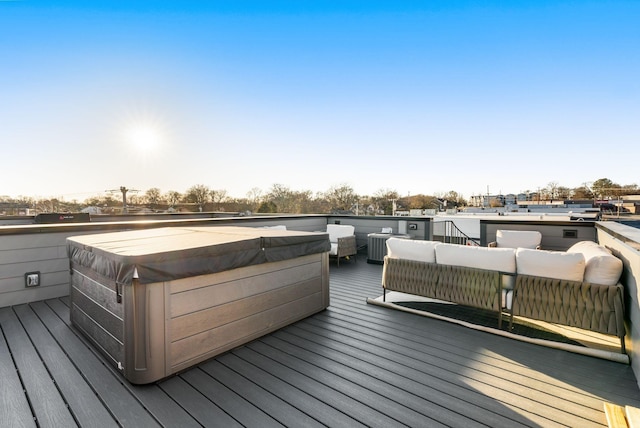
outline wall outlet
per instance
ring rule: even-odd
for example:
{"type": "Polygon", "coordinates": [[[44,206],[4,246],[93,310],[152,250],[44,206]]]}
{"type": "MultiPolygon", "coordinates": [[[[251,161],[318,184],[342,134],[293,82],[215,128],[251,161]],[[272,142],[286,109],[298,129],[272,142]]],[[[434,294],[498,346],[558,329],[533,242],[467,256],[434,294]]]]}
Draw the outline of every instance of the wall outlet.
{"type": "Polygon", "coordinates": [[[39,286],[40,284],[40,272],[27,272],[29,273],[25,273],[25,286],[28,287],[32,287],[39,286]]]}

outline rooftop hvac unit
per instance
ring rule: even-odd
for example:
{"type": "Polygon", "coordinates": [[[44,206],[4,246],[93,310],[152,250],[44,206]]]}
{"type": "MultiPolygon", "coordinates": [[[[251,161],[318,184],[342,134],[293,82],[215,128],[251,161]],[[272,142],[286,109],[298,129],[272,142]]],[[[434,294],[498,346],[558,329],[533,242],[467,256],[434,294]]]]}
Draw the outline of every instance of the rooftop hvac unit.
{"type": "Polygon", "coordinates": [[[410,239],[410,235],[395,235],[387,233],[372,233],[368,235],[368,257],[367,262],[374,264],[384,264],[384,258],[387,254],[386,241],[391,237],[410,239]]]}
{"type": "Polygon", "coordinates": [[[384,260],[384,256],[386,255],[386,241],[391,235],[389,234],[373,233],[368,235],[368,257],[367,262],[369,263],[382,264],[384,260]]]}

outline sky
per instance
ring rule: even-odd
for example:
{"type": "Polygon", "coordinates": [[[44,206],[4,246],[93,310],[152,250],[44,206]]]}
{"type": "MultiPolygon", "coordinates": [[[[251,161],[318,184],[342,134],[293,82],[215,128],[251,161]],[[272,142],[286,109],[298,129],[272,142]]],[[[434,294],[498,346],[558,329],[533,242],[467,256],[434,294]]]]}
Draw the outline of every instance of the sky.
{"type": "Polygon", "coordinates": [[[401,195],[440,194],[453,190],[467,198],[473,195],[535,191],[553,182],[571,188],[606,177],[621,185],[640,184],[640,1],[356,0],[78,1],[0,0],[0,195],[81,200],[121,187],[143,191],[151,188],[182,192],[197,184],[243,199],[254,188],[266,193],[275,183],[297,191],[323,192],[346,184],[362,196],[393,189],[401,195]]]}

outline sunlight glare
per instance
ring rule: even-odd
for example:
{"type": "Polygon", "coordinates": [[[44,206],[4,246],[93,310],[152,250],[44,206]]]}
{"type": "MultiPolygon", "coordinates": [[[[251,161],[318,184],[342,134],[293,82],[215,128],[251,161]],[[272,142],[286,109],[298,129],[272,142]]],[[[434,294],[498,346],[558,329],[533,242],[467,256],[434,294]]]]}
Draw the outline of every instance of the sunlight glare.
{"type": "Polygon", "coordinates": [[[129,143],[137,150],[143,152],[150,152],[158,149],[161,144],[162,136],[159,130],[155,127],[145,124],[141,124],[131,128],[128,132],[127,135],[129,143]]]}

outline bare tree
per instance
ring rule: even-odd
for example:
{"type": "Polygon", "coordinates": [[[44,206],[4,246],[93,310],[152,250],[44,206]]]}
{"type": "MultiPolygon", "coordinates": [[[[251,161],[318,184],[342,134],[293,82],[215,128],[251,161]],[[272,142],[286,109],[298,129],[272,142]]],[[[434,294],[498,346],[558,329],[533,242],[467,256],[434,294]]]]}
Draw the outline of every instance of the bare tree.
{"type": "Polygon", "coordinates": [[[377,211],[383,211],[385,215],[389,215],[393,213],[393,209],[397,200],[399,199],[399,195],[396,190],[386,189],[380,189],[375,192],[372,199],[377,211]]]}
{"type": "Polygon", "coordinates": [[[558,186],[556,192],[556,196],[558,199],[565,200],[570,199],[574,193],[573,190],[567,187],[563,186],[558,186]]]}
{"type": "Polygon", "coordinates": [[[593,199],[594,195],[587,183],[583,183],[582,185],[578,187],[573,189],[573,193],[572,196],[573,198],[578,200],[583,199],[593,199]]]}
{"type": "Polygon", "coordinates": [[[253,211],[257,211],[258,208],[262,199],[262,190],[256,187],[254,187],[248,192],[247,193],[247,200],[248,202],[251,206],[253,211]]]}
{"type": "Polygon", "coordinates": [[[227,191],[222,189],[217,189],[219,190],[211,190],[210,195],[213,203],[218,205],[216,209],[220,210],[220,204],[225,201],[228,197],[227,195],[227,191]]]}
{"type": "Polygon", "coordinates": [[[558,198],[557,194],[559,185],[558,182],[553,181],[548,183],[546,188],[544,190],[547,195],[548,199],[552,201],[558,198]]]}
{"type": "Polygon", "coordinates": [[[453,190],[451,190],[443,195],[443,199],[448,202],[448,205],[451,204],[451,206],[463,206],[467,204],[466,200],[457,192],[453,190]]]}
{"type": "Polygon", "coordinates": [[[313,196],[313,192],[309,190],[305,190],[303,191],[294,191],[292,195],[293,201],[293,209],[291,212],[303,214],[307,214],[313,212],[316,205],[316,199],[314,200],[313,196]]]}
{"type": "Polygon", "coordinates": [[[439,206],[439,204],[436,197],[422,194],[418,194],[407,197],[405,203],[409,209],[437,209],[439,206]]]}
{"type": "Polygon", "coordinates": [[[188,202],[197,204],[200,212],[202,212],[205,204],[209,202],[211,191],[206,185],[199,184],[191,187],[186,191],[185,196],[185,200],[188,202]]]}
{"type": "Polygon", "coordinates": [[[345,211],[350,210],[358,201],[358,195],[354,191],[352,187],[346,184],[331,187],[324,195],[332,211],[338,210],[345,211]]]}
{"type": "Polygon", "coordinates": [[[171,207],[175,207],[176,204],[182,199],[182,195],[178,192],[173,190],[168,192],[167,191],[166,198],[170,206],[171,207]]]}
{"type": "Polygon", "coordinates": [[[636,183],[622,186],[622,195],[632,195],[640,193],[640,189],[636,183]]]}
{"type": "Polygon", "coordinates": [[[159,203],[161,200],[161,192],[159,188],[149,188],[145,193],[145,197],[147,201],[151,206],[151,208],[155,208],[159,203]]]}
{"type": "Polygon", "coordinates": [[[276,206],[277,212],[286,213],[294,213],[294,193],[287,187],[283,185],[279,184],[273,184],[269,192],[266,196],[265,200],[272,203],[276,206]]]}

